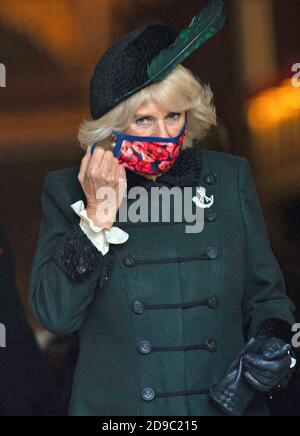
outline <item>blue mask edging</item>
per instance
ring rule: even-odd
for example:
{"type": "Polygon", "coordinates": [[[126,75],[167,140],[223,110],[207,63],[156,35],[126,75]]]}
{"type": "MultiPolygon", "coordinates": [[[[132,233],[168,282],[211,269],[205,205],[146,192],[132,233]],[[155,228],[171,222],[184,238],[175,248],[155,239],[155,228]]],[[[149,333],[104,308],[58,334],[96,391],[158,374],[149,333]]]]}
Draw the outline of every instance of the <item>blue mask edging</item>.
{"type": "MultiPolygon", "coordinates": [[[[112,133],[116,136],[116,142],[113,153],[115,157],[117,157],[119,153],[122,144],[124,140],[135,141],[157,142],[176,143],[183,134],[185,131],[187,127],[187,114],[185,114],[185,122],[183,127],[179,134],[175,137],[171,138],[156,137],[150,136],[151,137],[143,136],[136,136],[119,133],[114,130],[113,131],[112,133]]],[[[91,149],[91,154],[93,154],[95,148],[97,144],[98,143],[94,143],[91,149]]]]}

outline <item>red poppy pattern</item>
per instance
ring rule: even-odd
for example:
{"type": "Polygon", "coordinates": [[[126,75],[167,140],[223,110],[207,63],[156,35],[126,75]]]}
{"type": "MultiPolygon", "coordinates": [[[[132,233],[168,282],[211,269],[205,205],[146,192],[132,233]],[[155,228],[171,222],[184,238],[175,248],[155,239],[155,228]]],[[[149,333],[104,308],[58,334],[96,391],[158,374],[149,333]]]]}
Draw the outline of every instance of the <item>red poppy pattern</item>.
{"type": "Polygon", "coordinates": [[[120,148],[119,154],[117,158],[120,163],[124,164],[124,166],[133,171],[151,175],[155,174],[164,173],[170,169],[177,159],[180,153],[182,145],[186,136],[186,130],[176,143],[164,143],[140,141],[134,141],[124,140],[120,148]]]}

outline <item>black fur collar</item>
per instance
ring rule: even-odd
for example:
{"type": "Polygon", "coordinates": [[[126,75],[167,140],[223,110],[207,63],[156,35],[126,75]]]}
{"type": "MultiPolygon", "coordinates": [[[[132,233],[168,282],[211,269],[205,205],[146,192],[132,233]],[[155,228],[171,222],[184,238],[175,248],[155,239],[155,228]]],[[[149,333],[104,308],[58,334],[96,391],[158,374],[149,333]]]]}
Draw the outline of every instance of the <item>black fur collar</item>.
{"type": "Polygon", "coordinates": [[[201,150],[198,148],[189,148],[183,150],[170,170],[161,175],[155,182],[146,178],[145,176],[138,174],[129,169],[125,168],[127,177],[127,190],[134,186],[141,186],[147,188],[158,186],[178,186],[182,187],[189,186],[195,186],[200,175],[203,164],[203,158],[201,150]]]}

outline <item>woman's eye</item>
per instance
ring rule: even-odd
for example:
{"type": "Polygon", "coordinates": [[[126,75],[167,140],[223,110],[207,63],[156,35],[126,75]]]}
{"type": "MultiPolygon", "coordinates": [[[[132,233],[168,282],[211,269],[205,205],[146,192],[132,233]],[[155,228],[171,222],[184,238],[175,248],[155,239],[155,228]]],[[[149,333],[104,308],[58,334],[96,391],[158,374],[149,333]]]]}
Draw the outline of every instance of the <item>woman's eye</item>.
{"type": "MultiPolygon", "coordinates": [[[[145,117],[141,118],[137,120],[136,121],[137,124],[145,124],[150,121],[148,117],[145,117]]],[[[168,116],[168,118],[172,118],[170,119],[175,120],[179,118],[180,117],[180,113],[170,113],[168,116]]]]}
{"type": "Polygon", "coordinates": [[[168,116],[173,119],[177,119],[180,115],[179,113],[172,113],[168,116]]]}
{"type": "Polygon", "coordinates": [[[146,120],[147,122],[148,120],[148,119],[146,116],[145,118],[141,118],[136,121],[138,123],[145,124],[142,122],[146,120]]]}

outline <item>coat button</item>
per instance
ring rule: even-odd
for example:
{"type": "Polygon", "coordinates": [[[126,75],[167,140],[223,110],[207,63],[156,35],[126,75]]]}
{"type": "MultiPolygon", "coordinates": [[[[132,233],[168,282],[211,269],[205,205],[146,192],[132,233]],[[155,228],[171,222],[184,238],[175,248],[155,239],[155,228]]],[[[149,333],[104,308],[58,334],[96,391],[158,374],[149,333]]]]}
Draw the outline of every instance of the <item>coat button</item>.
{"type": "Polygon", "coordinates": [[[78,274],[82,275],[86,273],[87,269],[82,265],[80,265],[76,267],[76,272],[77,270],[78,274]]]}
{"type": "Polygon", "coordinates": [[[213,260],[217,258],[218,256],[218,250],[214,247],[208,247],[206,254],[209,259],[213,260]]]}
{"type": "Polygon", "coordinates": [[[129,255],[127,256],[123,259],[124,263],[127,267],[131,267],[135,265],[136,261],[134,260],[136,259],[134,255],[129,255]]]}
{"type": "Polygon", "coordinates": [[[213,210],[209,209],[206,209],[205,212],[205,220],[209,222],[213,222],[216,221],[217,217],[217,213],[213,210]]]}
{"type": "Polygon", "coordinates": [[[220,303],[219,298],[216,296],[214,295],[212,296],[208,299],[207,304],[210,309],[217,309],[219,307],[220,303]]]}
{"type": "Polygon", "coordinates": [[[218,345],[216,340],[212,339],[206,341],[206,347],[209,352],[213,352],[212,353],[217,351],[217,349],[218,345]]]}
{"type": "Polygon", "coordinates": [[[141,341],[138,347],[141,354],[149,354],[151,352],[152,348],[152,346],[150,342],[148,341],[141,341]]]}
{"type": "Polygon", "coordinates": [[[133,311],[137,314],[142,314],[144,311],[144,307],[143,303],[139,301],[135,301],[133,305],[133,311]]]}
{"type": "Polygon", "coordinates": [[[211,185],[215,184],[217,180],[217,176],[216,173],[212,172],[208,174],[204,177],[204,179],[205,183],[209,185],[211,185]]]}
{"type": "Polygon", "coordinates": [[[155,397],[155,391],[151,388],[144,388],[141,392],[142,399],[145,401],[152,401],[155,397]]]}

